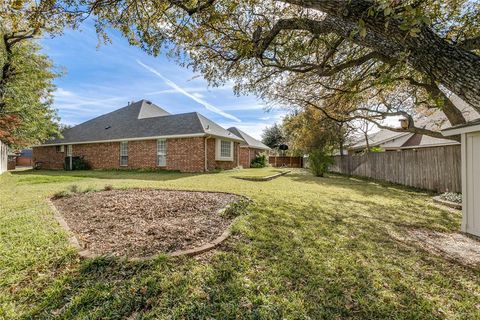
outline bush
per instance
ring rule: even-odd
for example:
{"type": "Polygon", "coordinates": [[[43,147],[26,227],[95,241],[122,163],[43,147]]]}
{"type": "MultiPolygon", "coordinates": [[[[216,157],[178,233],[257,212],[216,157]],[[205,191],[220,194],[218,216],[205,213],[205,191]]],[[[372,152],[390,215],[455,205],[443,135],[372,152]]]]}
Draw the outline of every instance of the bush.
{"type": "Polygon", "coordinates": [[[75,185],[70,185],[68,188],[68,190],[72,193],[79,193],[80,191],[80,189],[78,185],[74,184],[75,185]]]}
{"type": "Polygon", "coordinates": [[[268,164],[268,160],[266,154],[262,153],[262,154],[255,155],[257,156],[251,161],[251,168],[262,168],[267,166],[268,164]]]}
{"type": "Polygon", "coordinates": [[[104,191],[109,191],[114,189],[115,188],[111,185],[105,185],[104,187],[104,191]]]}
{"type": "Polygon", "coordinates": [[[72,161],[72,164],[73,170],[87,170],[91,169],[91,167],[89,163],[82,157],[77,157],[79,158],[74,157],[72,161]]]}
{"type": "Polygon", "coordinates": [[[319,177],[323,177],[324,175],[328,170],[329,165],[332,163],[332,159],[330,155],[327,154],[324,150],[320,149],[316,149],[316,150],[311,151],[309,155],[309,168],[314,175],[319,177]]]}
{"type": "Polygon", "coordinates": [[[248,212],[247,208],[250,203],[250,200],[245,199],[241,199],[229,205],[221,214],[221,216],[229,218],[234,218],[239,216],[248,214],[248,212]]]}

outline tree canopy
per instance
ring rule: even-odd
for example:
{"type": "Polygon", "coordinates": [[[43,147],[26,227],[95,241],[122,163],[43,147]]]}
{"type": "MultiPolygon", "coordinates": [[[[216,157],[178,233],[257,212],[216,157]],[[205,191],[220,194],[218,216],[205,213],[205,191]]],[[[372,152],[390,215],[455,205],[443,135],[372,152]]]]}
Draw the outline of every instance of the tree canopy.
{"type": "Polygon", "coordinates": [[[40,52],[40,46],[34,39],[45,33],[52,35],[60,34],[67,25],[75,26],[84,16],[85,12],[76,7],[72,7],[73,2],[16,0],[7,2],[0,7],[0,136],[0,140],[11,146],[18,147],[40,142],[58,133],[57,115],[52,106],[53,79],[59,75],[53,71],[53,66],[48,57],[40,52]]]}
{"type": "Polygon", "coordinates": [[[307,107],[299,112],[293,113],[285,117],[282,124],[290,145],[293,150],[301,154],[306,154],[315,149],[320,149],[330,153],[335,150],[342,152],[347,137],[351,130],[348,124],[335,121],[325,116],[322,112],[315,108],[311,107],[307,107]]]}
{"type": "Polygon", "coordinates": [[[28,35],[43,30],[54,33],[66,25],[74,25],[88,17],[93,17],[99,35],[105,38],[110,27],[120,30],[132,45],[137,45],[154,56],[164,49],[179,62],[201,72],[212,85],[219,85],[230,80],[234,80],[236,93],[252,92],[269,101],[276,101],[292,106],[317,108],[333,120],[344,122],[352,119],[367,118],[379,124],[385,117],[399,115],[408,118],[408,131],[437,136],[441,134],[415,125],[415,114],[432,108],[441,110],[452,125],[466,123],[461,111],[448,98],[453,92],[480,113],[480,2],[476,0],[404,0],[120,0],[52,0],[35,2],[20,0],[6,10],[15,16],[22,17],[30,33],[22,32],[15,19],[10,20],[18,35],[28,35]]]}
{"type": "MultiPolygon", "coordinates": [[[[97,19],[99,30],[106,26],[112,26],[122,31],[132,44],[138,45],[153,55],[165,48],[182,62],[201,72],[214,86],[233,78],[238,92],[254,92],[263,98],[285,100],[285,96],[301,97],[308,90],[312,99],[288,101],[305,107],[315,100],[314,106],[322,107],[319,102],[327,98],[361,99],[364,104],[372,98],[378,108],[380,92],[385,97],[400,89],[409,94],[413,104],[442,109],[452,125],[465,122],[460,110],[448,101],[448,92],[453,92],[480,111],[480,61],[479,2],[468,0],[427,1],[347,0],[263,0],[217,1],[213,0],[195,1],[168,0],[154,1],[111,1],[92,1],[91,8],[97,19]]],[[[374,112],[377,118],[397,114],[411,118],[412,114],[398,109],[402,106],[383,105],[374,112]]],[[[418,129],[411,120],[410,130],[418,129]]],[[[346,116],[352,116],[352,110],[347,110],[346,116]]]]}
{"type": "Polygon", "coordinates": [[[285,134],[283,128],[279,125],[275,123],[275,124],[270,127],[265,128],[262,134],[262,142],[269,147],[273,149],[278,148],[278,146],[285,143],[286,139],[285,134]]]}
{"type": "MultiPolygon", "coordinates": [[[[52,64],[48,57],[39,52],[40,48],[37,44],[30,42],[23,42],[13,48],[9,58],[10,70],[9,80],[4,85],[2,99],[2,104],[0,108],[0,139],[8,145],[19,147],[39,142],[50,137],[58,132],[57,118],[56,113],[52,106],[52,93],[54,89],[53,79],[58,75],[52,71],[52,64]]],[[[0,54],[0,58],[5,66],[6,54],[0,54]]]]}

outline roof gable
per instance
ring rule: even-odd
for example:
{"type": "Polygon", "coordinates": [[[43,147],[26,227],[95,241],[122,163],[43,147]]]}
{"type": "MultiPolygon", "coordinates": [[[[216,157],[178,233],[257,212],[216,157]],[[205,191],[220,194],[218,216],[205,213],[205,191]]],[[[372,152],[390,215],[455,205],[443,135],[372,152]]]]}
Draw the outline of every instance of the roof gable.
{"type": "Polygon", "coordinates": [[[145,100],[141,100],[141,104],[140,109],[138,115],[138,119],[142,119],[156,117],[170,115],[170,113],[169,113],[163,109],[149,101],[145,100]]]}
{"type": "Polygon", "coordinates": [[[235,135],[241,138],[244,142],[244,144],[249,146],[250,147],[260,149],[269,150],[271,149],[260,141],[252,137],[239,129],[235,127],[231,127],[227,129],[227,130],[231,132],[235,135]]]}

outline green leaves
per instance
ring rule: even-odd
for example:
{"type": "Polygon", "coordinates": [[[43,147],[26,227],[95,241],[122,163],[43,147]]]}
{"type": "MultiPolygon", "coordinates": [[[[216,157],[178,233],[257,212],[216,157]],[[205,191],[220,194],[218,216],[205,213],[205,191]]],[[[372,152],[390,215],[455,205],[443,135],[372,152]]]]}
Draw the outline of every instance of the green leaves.
{"type": "Polygon", "coordinates": [[[55,111],[52,107],[54,86],[53,79],[59,75],[52,70],[52,64],[48,57],[40,53],[40,47],[35,43],[25,40],[14,47],[11,53],[2,52],[1,59],[3,65],[9,64],[14,72],[0,84],[3,94],[0,100],[5,104],[0,111],[0,139],[12,146],[19,147],[37,143],[58,133],[58,119],[55,111]]]}

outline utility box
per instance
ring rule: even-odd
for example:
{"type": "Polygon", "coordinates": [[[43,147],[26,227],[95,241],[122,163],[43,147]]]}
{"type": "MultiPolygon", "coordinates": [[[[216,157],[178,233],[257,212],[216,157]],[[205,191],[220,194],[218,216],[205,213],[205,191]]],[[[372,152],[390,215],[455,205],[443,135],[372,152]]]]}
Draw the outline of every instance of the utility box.
{"type": "Polygon", "coordinates": [[[456,126],[443,130],[442,133],[445,136],[461,135],[462,187],[462,209],[463,213],[462,224],[462,231],[476,236],[480,237],[480,119],[463,125],[456,126]]]}

